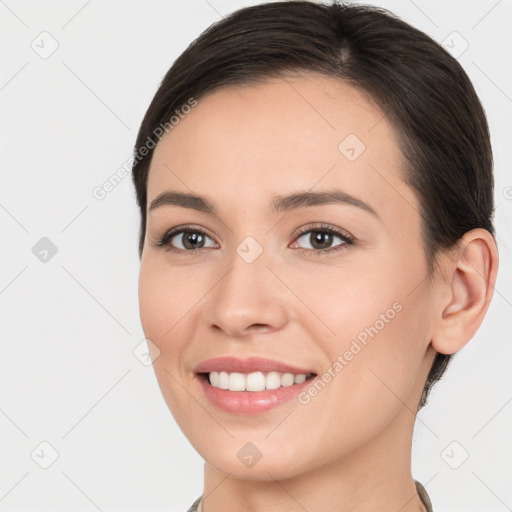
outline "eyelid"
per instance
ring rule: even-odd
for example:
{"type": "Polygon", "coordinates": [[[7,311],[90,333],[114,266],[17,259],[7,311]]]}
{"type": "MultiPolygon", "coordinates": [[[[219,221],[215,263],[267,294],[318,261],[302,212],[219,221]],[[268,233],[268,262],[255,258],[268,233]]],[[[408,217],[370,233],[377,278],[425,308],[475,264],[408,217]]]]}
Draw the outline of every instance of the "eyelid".
{"type": "Polygon", "coordinates": [[[330,232],[334,234],[342,239],[347,242],[354,243],[356,242],[356,238],[346,231],[340,228],[324,223],[318,223],[318,225],[309,225],[299,228],[294,238],[294,242],[298,238],[307,233],[316,231],[321,232],[330,232]]]}

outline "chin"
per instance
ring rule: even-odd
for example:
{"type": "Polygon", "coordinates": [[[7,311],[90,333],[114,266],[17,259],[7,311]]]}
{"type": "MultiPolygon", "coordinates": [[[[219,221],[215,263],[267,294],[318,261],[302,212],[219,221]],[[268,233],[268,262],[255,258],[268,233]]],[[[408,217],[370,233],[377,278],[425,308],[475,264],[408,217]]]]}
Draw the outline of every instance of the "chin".
{"type": "MultiPolygon", "coordinates": [[[[244,480],[264,481],[285,480],[305,473],[313,469],[314,463],[303,451],[301,442],[296,446],[283,447],[281,443],[272,443],[270,439],[260,442],[256,439],[253,444],[248,437],[237,436],[233,439],[224,439],[214,438],[205,443],[204,431],[196,432],[197,436],[187,436],[193,447],[205,461],[216,470],[233,478],[244,480]]],[[[310,454],[315,458],[319,454],[310,454]]]]}
{"type": "Polygon", "coordinates": [[[264,462],[263,457],[251,467],[248,467],[238,460],[236,454],[232,458],[220,457],[214,453],[212,457],[205,458],[206,462],[212,466],[218,471],[233,478],[242,480],[263,481],[285,480],[301,474],[305,472],[305,468],[298,467],[291,461],[284,461],[283,458],[278,456],[279,460],[274,460],[267,458],[264,462]]]}

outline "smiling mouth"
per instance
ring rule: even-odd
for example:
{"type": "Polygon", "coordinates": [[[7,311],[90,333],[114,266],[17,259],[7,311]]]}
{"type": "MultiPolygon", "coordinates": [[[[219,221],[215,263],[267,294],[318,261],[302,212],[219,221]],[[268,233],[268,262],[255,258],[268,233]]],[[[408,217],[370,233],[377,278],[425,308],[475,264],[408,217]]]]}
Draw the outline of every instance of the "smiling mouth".
{"type": "Polygon", "coordinates": [[[271,372],[253,372],[248,374],[236,372],[216,371],[205,373],[200,373],[197,375],[213,387],[227,391],[240,392],[259,392],[269,390],[275,390],[280,388],[289,387],[300,384],[317,376],[315,373],[301,374],[296,374],[285,372],[269,371],[271,372]]]}

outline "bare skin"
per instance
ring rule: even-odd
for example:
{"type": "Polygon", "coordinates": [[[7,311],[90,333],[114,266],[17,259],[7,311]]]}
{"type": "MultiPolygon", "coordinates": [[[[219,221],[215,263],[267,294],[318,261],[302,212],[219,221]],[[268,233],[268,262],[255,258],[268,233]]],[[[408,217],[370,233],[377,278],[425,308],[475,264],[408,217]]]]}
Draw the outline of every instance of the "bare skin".
{"type": "Polygon", "coordinates": [[[323,76],[305,75],[272,80],[256,87],[228,87],[209,94],[155,147],[148,180],[148,206],[163,191],[173,190],[205,197],[215,206],[217,215],[170,204],[149,211],[139,282],[140,316],[145,334],[160,351],[153,364],[162,394],[182,431],[205,461],[203,512],[274,511],[375,512],[379,511],[414,512],[425,510],[416,492],[411,471],[411,443],[417,405],[436,352],[453,353],[464,347],[480,327],[491,300],[498,267],[497,249],[490,234],[481,228],[467,232],[459,247],[439,258],[439,267],[430,284],[420,231],[419,200],[402,179],[403,159],[393,131],[379,109],[355,88],[323,76]],[[249,416],[221,411],[206,399],[192,368],[203,360],[220,356],[263,356],[311,369],[320,376],[350,349],[352,341],[396,304],[400,307],[356,355],[307,404],[292,400],[262,414],[249,416]],[[349,203],[304,206],[288,213],[271,211],[271,201],[276,195],[339,189],[367,203],[376,214],[349,203]],[[182,232],[161,248],[154,245],[170,228],[188,225],[206,231],[202,250],[186,248],[182,232]],[[300,227],[323,232],[319,224],[328,225],[355,239],[351,245],[335,234],[323,254],[310,233],[297,234],[300,227]],[[251,264],[238,255],[237,246],[250,235],[263,250],[251,264]],[[338,146],[350,134],[355,134],[366,147],[352,162],[338,146]],[[249,441],[261,452],[261,459],[251,468],[243,464],[236,453],[249,441]]]}

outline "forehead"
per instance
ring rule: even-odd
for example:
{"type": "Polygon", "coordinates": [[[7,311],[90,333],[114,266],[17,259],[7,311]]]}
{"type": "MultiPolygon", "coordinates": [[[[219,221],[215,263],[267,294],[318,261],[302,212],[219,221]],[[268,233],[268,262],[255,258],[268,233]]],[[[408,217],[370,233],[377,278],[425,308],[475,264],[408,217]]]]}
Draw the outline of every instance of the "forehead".
{"type": "Polygon", "coordinates": [[[375,209],[384,209],[395,215],[416,207],[417,203],[414,193],[402,180],[403,157],[398,145],[397,136],[380,109],[365,93],[339,80],[319,75],[284,75],[261,84],[224,87],[200,98],[198,102],[158,144],[153,155],[148,181],[148,203],[166,188],[210,197],[217,204],[241,208],[269,206],[271,196],[297,191],[337,187],[371,202],[375,209]]]}

